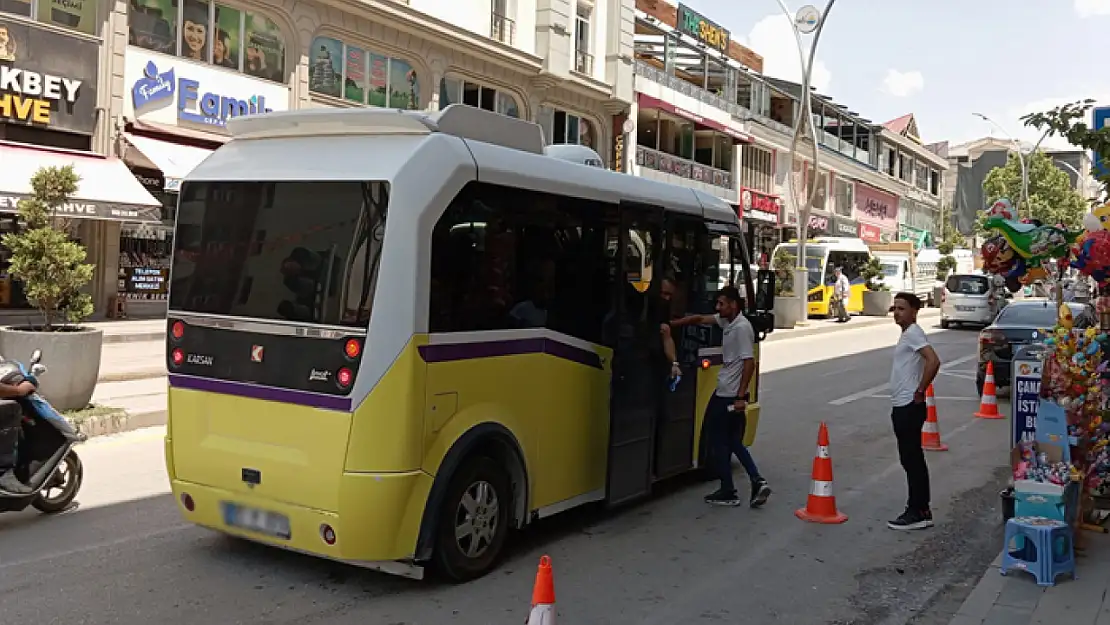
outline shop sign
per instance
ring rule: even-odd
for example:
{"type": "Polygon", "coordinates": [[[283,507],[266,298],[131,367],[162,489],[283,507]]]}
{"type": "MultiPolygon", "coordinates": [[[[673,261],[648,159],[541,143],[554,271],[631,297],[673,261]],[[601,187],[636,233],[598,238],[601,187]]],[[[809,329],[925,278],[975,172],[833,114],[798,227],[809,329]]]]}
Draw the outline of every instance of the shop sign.
{"type": "Polygon", "coordinates": [[[288,109],[289,91],[287,87],[266,81],[249,78],[240,74],[130,47],[127,51],[125,65],[125,83],[130,85],[131,97],[125,102],[124,117],[174,126],[198,126],[214,132],[226,132],[226,122],[233,117],[288,109]]]}
{"type": "Polygon", "coordinates": [[[745,187],[741,187],[741,205],[743,212],[741,217],[775,224],[779,223],[779,207],[774,197],[745,187]]]}
{"type": "Polygon", "coordinates": [[[861,183],[855,183],[855,192],[853,217],[858,221],[865,222],[878,226],[884,230],[896,230],[897,226],[898,202],[898,197],[892,194],[861,183]]]}
{"type": "Polygon", "coordinates": [[[119,291],[124,294],[127,299],[140,300],[157,300],[164,299],[167,292],[168,269],[152,267],[129,267],[121,269],[122,278],[119,291]]]}
{"type": "Polygon", "coordinates": [[[97,85],[99,45],[24,23],[0,20],[0,121],[29,125],[90,135],[95,132],[97,120],[97,85]]]}
{"type": "Polygon", "coordinates": [[[860,238],[866,242],[873,243],[877,243],[881,241],[882,233],[881,229],[870,224],[860,223],[858,233],[860,238]]]}
{"type": "MultiPolygon", "coordinates": [[[[99,201],[72,201],[58,207],[55,212],[62,217],[69,217],[139,222],[160,222],[159,207],[137,208],[133,205],[99,201]]],[[[29,199],[30,195],[5,193],[0,193],[0,213],[13,213],[18,211],[18,202],[23,199],[29,199]]]]}
{"type": "Polygon", "coordinates": [[[611,157],[611,170],[619,172],[623,172],[625,168],[625,133],[624,126],[628,118],[627,114],[623,113],[612,117],[612,124],[613,146],[611,157]]]}
{"type": "Polygon", "coordinates": [[[1036,426],[1037,416],[1040,400],[1040,390],[1042,371],[1042,364],[1040,360],[1021,353],[1018,354],[1027,356],[1013,361],[1013,368],[1011,390],[1012,395],[1011,402],[1013,414],[1011,419],[1012,427],[1012,446],[1022,442],[1033,442],[1036,438],[1036,426]]]}
{"type": "Polygon", "coordinates": [[[807,233],[809,237],[825,234],[829,231],[829,221],[828,217],[817,215],[810,215],[808,220],[807,233]]]}
{"type": "Polygon", "coordinates": [[[834,218],[832,221],[832,234],[839,237],[850,237],[854,238],[858,236],[858,224],[854,221],[838,218],[834,218]]]}
{"type": "Polygon", "coordinates": [[[679,32],[689,36],[723,53],[728,53],[730,38],[729,31],[704,17],[680,2],[677,9],[677,22],[676,27],[679,32]]]}

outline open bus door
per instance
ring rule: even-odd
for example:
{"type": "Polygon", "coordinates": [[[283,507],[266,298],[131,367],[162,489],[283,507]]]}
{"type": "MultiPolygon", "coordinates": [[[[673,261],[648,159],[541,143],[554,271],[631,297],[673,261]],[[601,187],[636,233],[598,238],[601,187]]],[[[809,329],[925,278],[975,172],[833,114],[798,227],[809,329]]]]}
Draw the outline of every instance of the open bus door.
{"type": "Polygon", "coordinates": [[[662,243],[664,210],[660,207],[622,202],[619,207],[617,274],[611,283],[615,302],[615,337],[610,397],[610,424],[606,500],[611,505],[625,503],[649,494],[652,486],[656,425],[661,403],[665,376],[660,366],[665,360],[659,328],[662,243]]]}

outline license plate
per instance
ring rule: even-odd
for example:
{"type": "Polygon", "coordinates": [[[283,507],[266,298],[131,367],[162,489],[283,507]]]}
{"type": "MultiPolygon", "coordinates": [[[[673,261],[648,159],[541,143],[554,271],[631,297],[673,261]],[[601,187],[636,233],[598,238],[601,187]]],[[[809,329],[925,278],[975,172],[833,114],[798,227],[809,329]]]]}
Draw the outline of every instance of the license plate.
{"type": "Polygon", "coordinates": [[[272,512],[241,506],[227,502],[222,502],[222,508],[225,525],[259,533],[287,540],[291,538],[290,522],[286,516],[272,512]]]}
{"type": "Polygon", "coordinates": [[[966,312],[974,312],[977,308],[973,306],[961,306],[957,305],[956,308],[957,311],[966,312]]]}

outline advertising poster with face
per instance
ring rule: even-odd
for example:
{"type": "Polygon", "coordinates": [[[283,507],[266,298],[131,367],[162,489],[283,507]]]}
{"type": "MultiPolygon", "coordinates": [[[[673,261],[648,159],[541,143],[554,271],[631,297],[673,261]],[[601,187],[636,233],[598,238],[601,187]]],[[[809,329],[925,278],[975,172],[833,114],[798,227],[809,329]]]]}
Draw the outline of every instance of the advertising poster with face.
{"type": "Polygon", "coordinates": [[[326,37],[315,37],[310,52],[309,83],[311,91],[325,95],[336,97],[340,96],[341,89],[343,54],[343,44],[334,38],[326,37]]]}
{"type": "Polygon", "coordinates": [[[129,44],[149,50],[175,55],[177,42],[176,34],[177,28],[178,6],[176,0],[131,0],[128,14],[129,28],[129,44]]]}
{"type": "Polygon", "coordinates": [[[213,40],[212,61],[215,66],[238,70],[240,66],[241,46],[240,47],[242,13],[237,9],[216,4],[216,14],[215,18],[216,26],[213,40]]]}
{"type": "Polygon", "coordinates": [[[244,64],[244,71],[251,76],[284,83],[285,43],[278,27],[271,19],[259,14],[247,13],[245,17],[245,36],[246,56],[244,64]]]}

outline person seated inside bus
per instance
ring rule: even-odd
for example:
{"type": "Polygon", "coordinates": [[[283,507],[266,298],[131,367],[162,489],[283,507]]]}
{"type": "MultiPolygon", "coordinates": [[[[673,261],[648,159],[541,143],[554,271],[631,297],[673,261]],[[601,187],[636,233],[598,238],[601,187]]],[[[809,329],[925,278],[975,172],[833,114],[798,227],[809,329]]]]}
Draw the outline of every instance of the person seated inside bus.
{"type": "Polygon", "coordinates": [[[508,314],[517,328],[540,328],[547,327],[549,310],[554,298],[557,266],[553,259],[547,258],[537,262],[535,267],[530,271],[531,277],[529,281],[530,298],[515,304],[508,314]]]}

